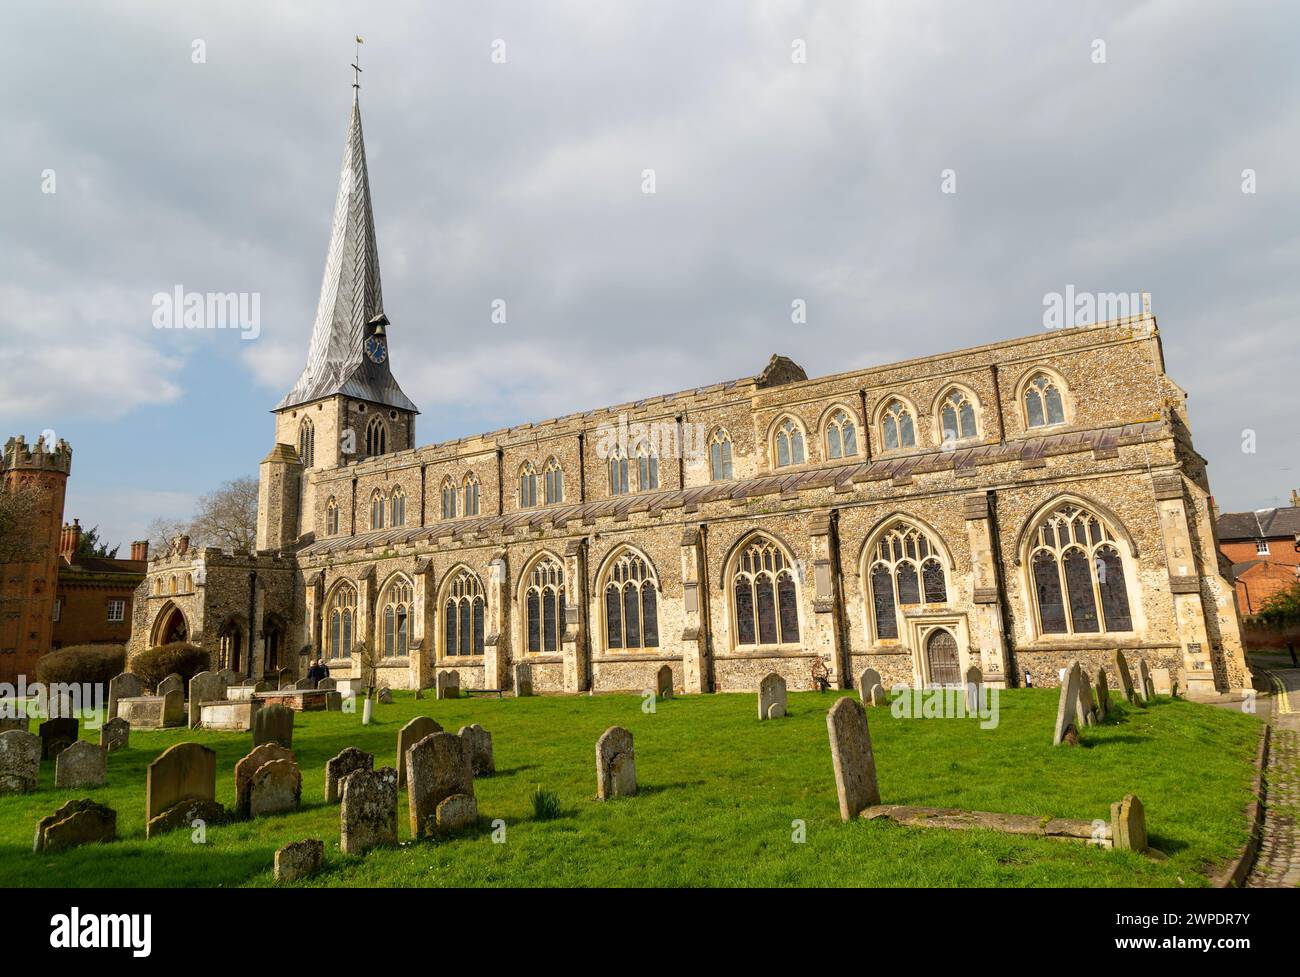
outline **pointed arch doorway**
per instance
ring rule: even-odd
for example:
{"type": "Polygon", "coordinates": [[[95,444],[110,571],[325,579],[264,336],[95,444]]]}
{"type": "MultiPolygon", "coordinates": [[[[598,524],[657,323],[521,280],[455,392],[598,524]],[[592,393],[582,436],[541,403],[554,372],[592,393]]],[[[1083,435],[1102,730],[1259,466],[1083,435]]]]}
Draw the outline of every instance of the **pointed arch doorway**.
{"type": "Polygon", "coordinates": [[[960,661],[957,641],[952,632],[944,628],[934,628],[926,638],[926,654],[929,676],[929,685],[957,685],[961,683],[960,661]]]}

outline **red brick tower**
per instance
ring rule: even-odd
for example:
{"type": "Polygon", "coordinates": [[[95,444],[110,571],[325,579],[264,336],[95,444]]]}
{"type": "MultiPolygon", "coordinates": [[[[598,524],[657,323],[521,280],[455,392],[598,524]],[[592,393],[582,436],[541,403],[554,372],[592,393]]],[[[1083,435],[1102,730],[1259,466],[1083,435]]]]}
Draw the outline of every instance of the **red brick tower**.
{"type": "Polygon", "coordinates": [[[35,682],[35,661],[51,649],[54,603],[57,587],[65,491],[71,465],[71,448],[64,439],[49,447],[42,436],[33,447],[20,436],[7,440],[0,468],[0,491],[11,497],[7,502],[22,498],[27,501],[6,506],[16,524],[4,527],[6,539],[0,541],[0,682],[15,683],[21,674],[30,682],[35,682]]]}

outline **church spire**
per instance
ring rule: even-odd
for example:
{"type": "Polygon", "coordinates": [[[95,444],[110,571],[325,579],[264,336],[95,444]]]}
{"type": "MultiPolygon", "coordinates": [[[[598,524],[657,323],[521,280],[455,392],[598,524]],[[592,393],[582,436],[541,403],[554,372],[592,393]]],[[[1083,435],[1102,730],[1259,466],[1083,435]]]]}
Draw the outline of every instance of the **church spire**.
{"type": "Polygon", "coordinates": [[[359,87],[355,86],[324,272],[306,366],[297,383],[275,409],[279,410],[340,393],[413,412],[416,408],[394,381],[388,366],[379,263],[360,112],[359,87]],[[384,348],[382,356],[376,354],[373,342],[368,356],[366,343],[377,335],[384,348]]]}

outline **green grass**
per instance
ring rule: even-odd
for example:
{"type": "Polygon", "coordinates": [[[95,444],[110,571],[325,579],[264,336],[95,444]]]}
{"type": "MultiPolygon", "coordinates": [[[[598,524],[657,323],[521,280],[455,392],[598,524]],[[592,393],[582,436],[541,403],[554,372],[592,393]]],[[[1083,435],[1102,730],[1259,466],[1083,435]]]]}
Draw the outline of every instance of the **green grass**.
{"type": "MultiPolygon", "coordinates": [[[[192,844],[188,830],[146,842],[142,833],[146,765],[172,743],[197,739],[218,752],[218,801],[233,805],[233,766],[251,745],[249,735],[198,731],[132,732],[130,749],[109,755],[109,786],[91,791],[54,791],[52,764],[43,764],[39,793],[0,797],[0,886],[271,886],[273,851],[283,844],[312,836],[326,841],[326,870],[306,884],[329,886],[726,886],[1205,886],[1207,870],[1234,856],[1245,840],[1244,814],[1260,726],[1251,716],[1163,698],[1144,710],[1120,704],[1106,725],[1086,732],[1082,748],[1050,746],[1057,696],[1050,688],[1003,692],[998,728],[982,731],[974,720],[896,719],[884,708],[869,711],[883,801],[1090,819],[1109,818],[1109,803],[1134,792],[1145,806],[1151,842],[1170,856],[1166,862],[1059,841],[840,821],[824,718],[837,693],[792,693],[788,718],[758,723],[753,695],[687,696],[657,703],[656,714],[644,714],[639,696],[431,700],[400,693],[364,728],[357,713],[298,713],[294,747],[304,776],[303,808],[292,814],[209,828],[205,844],[192,844]],[[323,802],[324,762],[348,745],[376,753],[376,766],[393,765],[397,732],[408,719],[428,713],[451,732],[475,720],[493,733],[497,775],[475,781],[482,829],[453,839],[374,850],[361,859],[340,854],[338,808],[323,802]],[[117,809],[120,841],[43,856],[30,851],[36,820],[76,796],[90,796],[117,809]],[[633,730],[641,794],[603,804],[595,800],[594,745],[602,730],[615,723],[633,730]],[[539,786],[559,799],[558,817],[535,819],[532,797],[539,786]],[[492,820],[505,820],[505,843],[493,843],[492,820]],[[806,843],[792,842],[795,819],[806,824],[806,843]]],[[[404,792],[399,809],[399,838],[409,837],[404,792]]]]}

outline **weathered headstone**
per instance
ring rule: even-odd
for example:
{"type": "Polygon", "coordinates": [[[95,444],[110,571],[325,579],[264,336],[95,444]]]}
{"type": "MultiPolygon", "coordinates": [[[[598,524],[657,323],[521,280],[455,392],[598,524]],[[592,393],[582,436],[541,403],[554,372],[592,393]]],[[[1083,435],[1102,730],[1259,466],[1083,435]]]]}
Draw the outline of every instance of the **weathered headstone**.
{"type": "Polygon", "coordinates": [[[185,685],[183,677],[176,673],[171,673],[158,683],[155,693],[158,696],[164,696],[173,691],[180,691],[184,696],[185,685]]]}
{"type": "Polygon", "coordinates": [[[871,691],[877,684],[883,687],[883,681],[878,670],[871,668],[866,668],[859,674],[857,685],[860,698],[864,705],[870,705],[871,691]]]}
{"type": "Polygon", "coordinates": [[[372,754],[367,753],[355,747],[348,747],[327,762],[325,769],[325,802],[336,803],[340,801],[341,781],[353,772],[360,770],[369,771],[373,769],[374,758],[372,754]]]}
{"type": "Polygon", "coordinates": [[[126,749],[129,745],[130,724],[126,720],[119,718],[112,718],[103,723],[100,734],[100,745],[108,752],[113,752],[122,749],[126,749]]]}
{"type": "Polygon", "coordinates": [[[1154,694],[1159,695],[1171,695],[1173,692],[1173,683],[1170,669],[1166,667],[1151,669],[1150,673],[1154,694]]]}
{"type": "Polygon", "coordinates": [[[829,711],[826,720],[842,821],[850,821],[866,808],[881,803],[871,740],[866,712],[860,703],[847,696],[841,696],[829,711]]]}
{"type": "Polygon", "coordinates": [[[316,686],[317,690],[336,690],[337,686],[337,680],[330,678],[320,679],[316,686]]]}
{"type": "Polygon", "coordinates": [[[53,760],[65,749],[79,738],[79,727],[77,718],[62,717],[50,719],[40,724],[38,730],[41,741],[41,760],[53,760]]]}
{"type": "Polygon", "coordinates": [[[286,760],[296,764],[295,754],[290,750],[273,741],[258,746],[236,763],[234,773],[236,802],[235,809],[240,816],[250,815],[251,790],[254,776],[263,765],[278,760],[286,760]]]}
{"type": "Polygon", "coordinates": [[[1138,674],[1138,690],[1144,702],[1150,702],[1154,694],[1154,689],[1148,664],[1145,659],[1139,658],[1137,670],[1138,674]]]}
{"type": "Polygon", "coordinates": [[[301,775],[296,763],[288,759],[276,759],[263,764],[255,770],[249,788],[249,817],[256,817],[298,810],[301,798],[301,775]]]}
{"type": "Polygon", "coordinates": [[[385,686],[378,689],[376,696],[376,701],[381,704],[391,704],[393,700],[391,689],[385,686]]]}
{"type": "Polygon", "coordinates": [[[225,680],[227,688],[243,683],[244,678],[232,669],[227,668],[219,671],[218,674],[225,680]]]}
{"type": "Polygon", "coordinates": [[[1099,667],[1097,673],[1096,687],[1097,709],[1097,716],[1099,721],[1106,718],[1110,710],[1109,688],[1104,667],[1099,667]]]}
{"type": "Polygon", "coordinates": [[[345,855],[360,855],[376,845],[392,845],[397,843],[397,811],[398,801],[397,772],[392,768],[383,768],[377,771],[357,770],[347,775],[342,781],[340,812],[340,849],[345,855]]]}
{"type": "Polygon", "coordinates": [[[294,710],[279,704],[274,704],[258,709],[253,718],[253,747],[270,742],[274,742],[288,749],[292,748],[294,724],[294,710]]]}
{"type": "Polygon", "coordinates": [[[1112,653],[1112,666],[1116,672],[1119,685],[1118,690],[1125,700],[1130,703],[1135,701],[1132,679],[1125,656],[1121,650],[1116,649],[1112,653]]]}
{"type": "Polygon", "coordinates": [[[773,672],[761,680],[758,696],[758,712],[760,720],[780,718],[785,716],[787,707],[787,686],[783,677],[777,673],[773,672]]]}
{"type": "Polygon", "coordinates": [[[52,814],[41,819],[38,823],[32,850],[38,852],[51,852],[91,843],[110,842],[116,839],[116,811],[89,799],[70,800],[52,814]]]}
{"type": "Polygon", "coordinates": [[[303,678],[298,680],[293,684],[293,688],[297,690],[312,690],[317,687],[316,682],[307,678],[303,678]]]}
{"type": "Polygon", "coordinates": [[[434,821],[438,834],[445,834],[459,831],[476,823],[478,818],[477,800],[473,795],[457,793],[444,798],[436,807],[434,821]]]}
{"type": "Polygon", "coordinates": [[[328,688],[325,692],[325,705],[326,711],[341,711],[343,704],[343,697],[342,693],[328,688]]]}
{"type": "Polygon", "coordinates": [[[660,699],[672,699],[674,678],[672,669],[670,665],[665,664],[658,671],[656,677],[656,696],[660,699]]]}
{"type": "Polygon", "coordinates": [[[201,723],[201,708],[203,703],[221,701],[226,698],[227,683],[220,673],[209,671],[204,671],[195,675],[189,682],[189,726],[196,729],[201,723]]]}
{"type": "Polygon", "coordinates": [[[25,731],[16,729],[0,733],[0,794],[11,793],[28,793],[36,790],[38,781],[42,746],[40,737],[25,731]]]}
{"type": "Polygon", "coordinates": [[[108,696],[106,718],[110,719],[118,717],[117,704],[119,699],[140,697],[144,694],[144,684],[134,673],[123,672],[111,679],[108,686],[108,696]]]}
{"type": "Polygon", "coordinates": [[[487,731],[478,723],[463,727],[457,733],[465,743],[470,756],[471,767],[476,776],[490,775],[495,773],[492,738],[491,733],[487,731]]]}
{"type": "Polygon", "coordinates": [[[442,726],[428,716],[417,716],[404,725],[397,737],[396,768],[398,772],[397,788],[403,788],[406,783],[406,756],[411,747],[424,738],[434,733],[443,731],[442,726]]]}
{"type": "Polygon", "coordinates": [[[973,664],[967,668],[964,678],[966,711],[971,714],[978,713],[982,699],[983,685],[983,677],[981,669],[973,664]]]}
{"type": "Polygon", "coordinates": [[[1061,683],[1058,704],[1058,710],[1053,737],[1053,745],[1059,745],[1067,740],[1067,735],[1072,728],[1075,732],[1076,740],[1082,725],[1077,716],[1081,708],[1079,690],[1081,671],[1074,666],[1065,670],[1065,675],[1061,683]]]}
{"type": "Polygon", "coordinates": [[[458,671],[440,671],[436,674],[435,683],[436,699],[440,700],[445,699],[458,698],[460,693],[460,683],[458,671]]]}
{"type": "Polygon", "coordinates": [[[518,662],[514,667],[514,689],[516,697],[528,697],[533,696],[534,692],[533,686],[531,664],[527,662],[518,662]]]}
{"type": "Polygon", "coordinates": [[[888,699],[884,688],[878,683],[871,687],[868,705],[879,707],[888,705],[888,699]]]}
{"type": "Polygon", "coordinates": [[[1139,853],[1147,851],[1148,843],[1143,806],[1138,798],[1130,794],[1124,797],[1122,801],[1113,803],[1111,809],[1111,821],[1112,843],[1115,849],[1131,850],[1139,853]]]}
{"type": "MultiPolygon", "coordinates": [[[[435,815],[443,801],[459,793],[474,798],[473,775],[468,752],[459,736],[445,732],[435,732],[425,737],[412,746],[406,755],[408,804],[412,837],[424,837],[431,831],[454,830],[464,826],[464,822],[429,823],[430,817],[435,815]]],[[[448,812],[449,816],[466,814],[461,807],[448,812]]]]}
{"type": "Polygon", "coordinates": [[[314,839],[308,839],[284,845],[277,850],[274,857],[274,878],[279,883],[291,883],[313,875],[319,870],[323,862],[324,846],[322,841],[314,839]]]}
{"type": "Polygon", "coordinates": [[[1073,666],[1079,668],[1079,693],[1077,713],[1081,725],[1094,726],[1097,722],[1096,708],[1091,683],[1087,673],[1077,661],[1073,666]]]}
{"type": "Polygon", "coordinates": [[[55,762],[55,787],[61,789],[85,788],[103,786],[106,782],[106,759],[107,751],[102,747],[85,740],[77,740],[58,755],[55,762]]]}
{"type": "Polygon", "coordinates": [[[638,791],[633,734],[622,727],[613,726],[606,730],[598,740],[596,746],[597,798],[603,800],[618,797],[635,796],[638,791]]]}
{"type": "Polygon", "coordinates": [[[220,809],[215,800],[216,752],[193,741],[171,746],[149,765],[146,776],[146,837],[152,838],[163,831],[188,823],[196,816],[204,820],[220,817],[220,809]]]}

